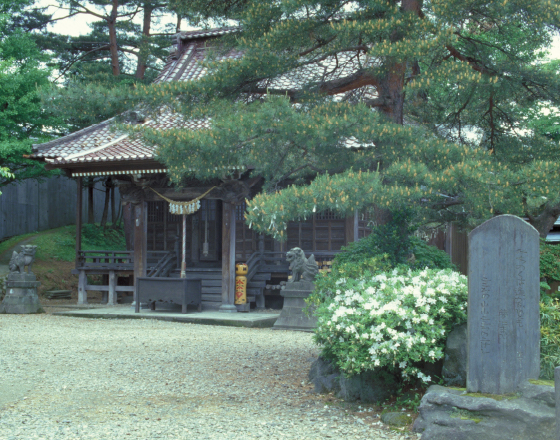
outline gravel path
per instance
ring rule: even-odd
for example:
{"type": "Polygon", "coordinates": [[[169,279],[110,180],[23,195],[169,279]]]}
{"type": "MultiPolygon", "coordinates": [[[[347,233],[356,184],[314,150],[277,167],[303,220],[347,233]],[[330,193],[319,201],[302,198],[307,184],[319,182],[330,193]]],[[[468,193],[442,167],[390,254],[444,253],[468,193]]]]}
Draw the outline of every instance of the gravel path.
{"type": "Polygon", "coordinates": [[[374,413],[343,405],[330,397],[312,393],[306,377],[310,364],[319,352],[307,333],[182,324],[151,320],[95,320],[45,315],[0,315],[0,439],[262,439],[393,439],[418,438],[389,431],[380,426],[374,413]]]}

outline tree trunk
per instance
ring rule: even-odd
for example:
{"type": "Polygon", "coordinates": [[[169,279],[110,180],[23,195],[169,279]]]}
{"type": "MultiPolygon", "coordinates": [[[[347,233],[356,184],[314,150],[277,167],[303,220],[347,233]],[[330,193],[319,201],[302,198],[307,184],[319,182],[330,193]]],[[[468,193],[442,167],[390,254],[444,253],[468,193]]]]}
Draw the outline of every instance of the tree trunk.
{"type": "Polygon", "coordinates": [[[397,124],[403,124],[404,104],[404,79],[406,67],[405,63],[392,63],[388,62],[387,67],[388,72],[380,82],[378,89],[379,93],[379,97],[383,100],[384,104],[380,108],[383,114],[387,116],[388,120],[397,124]]]}
{"type": "Polygon", "coordinates": [[[538,231],[541,238],[545,239],[553,227],[555,222],[560,216],[560,202],[555,203],[557,204],[551,206],[547,205],[541,213],[536,217],[528,215],[529,223],[538,231]]]}
{"type": "Polygon", "coordinates": [[[139,51],[137,68],[135,76],[136,78],[141,80],[144,79],[149,53],[149,44],[151,23],[153,8],[151,3],[148,1],[144,3],[143,27],[142,32],[142,38],[139,51]]]}
{"type": "MultiPolygon", "coordinates": [[[[403,124],[404,106],[404,89],[406,69],[406,62],[402,62],[394,61],[389,58],[386,62],[386,73],[384,77],[380,79],[378,90],[379,96],[383,103],[380,109],[387,117],[391,121],[398,124],[403,124]]],[[[422,0],[402,0],[401,6],[401,10],[405,13],[421,16],[421,12],[422,0]]],[[[391,35],[390,39],[393,43],[402,40],[403,36],[400,32],[394,31],[391,35]]]]}
{"type": "Polygon", "coordinates": [[[180,14],[177,14],[176,31],[177,33],[181,31],[181,26],[182,18],[180,14]]]}
{"type": "Polygon", "coordinates": [[[120,74],[119,58],[118,53],[117,36],[116,32],[117,12],[119,3],[118,0],[112,0],[113,7],[110,15],[106,21],[108,25],[109,31],[112,72],[114,76],[119,76],[120,74]]]}

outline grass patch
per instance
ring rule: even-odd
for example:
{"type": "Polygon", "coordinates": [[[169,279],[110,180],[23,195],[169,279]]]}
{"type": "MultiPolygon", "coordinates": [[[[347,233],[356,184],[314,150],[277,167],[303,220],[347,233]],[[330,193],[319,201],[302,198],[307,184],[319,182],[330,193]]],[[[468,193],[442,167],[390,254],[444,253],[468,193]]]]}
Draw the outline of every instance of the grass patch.
{"type": "MultiPolygon", "coordinates": [[[[8,260],[11,256],[11,250],[24,240],[31,245],[38,245],[36,259],[45,261],[50,260],[71,262],[75,260],[76,229],[75,224],[41,232],[35,232],[12,237],[0,243],[0,255],[10,251],[10,255],[3,258],[8,260]]],[[[125,250],[126,246],[124,232],[122,227],[115,229],[109,227],[103,228],[96,224],[86,224],[82,226],[82,250],[125,250]]]]}
{"type": "MultiPolygon", "coordinates": [[[[41,234],[31,241],[30,243],[38,246],[37,253],[37,259],[44,260],[66,261],[70,262],[75,260],[76,229],[74,225],[63,227],[47,234],[41,234]]],[[[82,250],[124,250],[126,247],[123,229],[102,228],[98,225],[87,224],[82,227],[82,250]]]]}
{"type": "Polygon", "coordinates": [[[8,251],[14,247],[20,242],[26,239],[34,236],[38,234],[38,232],[32,232],[25,234],[21,235],[12,237],[0,242],[0,254],[2,254],[8,251]]]}

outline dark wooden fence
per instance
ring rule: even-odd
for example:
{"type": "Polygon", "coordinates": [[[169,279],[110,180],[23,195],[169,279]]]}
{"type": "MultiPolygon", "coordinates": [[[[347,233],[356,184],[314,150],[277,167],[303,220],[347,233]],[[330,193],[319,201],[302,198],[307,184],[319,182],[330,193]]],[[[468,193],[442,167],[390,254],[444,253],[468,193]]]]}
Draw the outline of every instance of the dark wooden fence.
{"type": "MultiPolygon", "coordinates": [[[[72,224],[76,222],[76,180],[62,176],[56,176],[39,182],[35,180],[27,180],[17,184],[11,184],[0,188],[0,240],[22,234],[50,229],[72,224]]],[[[99,182],[93,192],[95,221],[100,222],[103,210],[105,197],[105,188],[99,182]]],[[[83,198],[83,217],[87,222],[87,202],[88,198],[87,189],[84,189],[83,198]]],[[[115,193],[115,210],[118,214],[120,202],[120,196],[116,188],[115,193]]],[[[109,222],[111,218],[111,207],[109,207],[109,222]]]]}

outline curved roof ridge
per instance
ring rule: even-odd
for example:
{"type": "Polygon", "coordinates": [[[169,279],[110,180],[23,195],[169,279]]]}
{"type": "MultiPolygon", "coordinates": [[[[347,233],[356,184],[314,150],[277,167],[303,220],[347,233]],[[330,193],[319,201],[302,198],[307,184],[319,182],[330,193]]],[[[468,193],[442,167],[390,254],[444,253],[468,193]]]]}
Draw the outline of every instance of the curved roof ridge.
{"type": "Polygon", "coordinates": [[[36,144],[32,144],[32,150],[38,152],[58,145],[59,144],[69,141],[82,136],[111,124],[115,117],[114,117],[97,124],[92,125],[72,133],[44,143],[36,144]]]}

